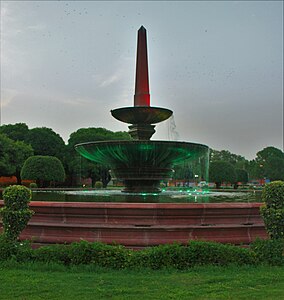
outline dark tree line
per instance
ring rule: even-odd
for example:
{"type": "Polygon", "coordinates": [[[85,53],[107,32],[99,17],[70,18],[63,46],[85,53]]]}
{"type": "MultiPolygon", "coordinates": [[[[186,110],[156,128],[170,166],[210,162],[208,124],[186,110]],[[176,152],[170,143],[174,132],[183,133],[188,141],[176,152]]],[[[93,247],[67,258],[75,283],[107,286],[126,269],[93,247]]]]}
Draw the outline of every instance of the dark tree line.
{"type": "MultiPolygon", "coordinates": [[[[25,161],[32,156],[52,156],[58,158],[61,162],[64,168],[66,176],[64,186],[73,186],[80,185],[80,178],[91,178],[93,187],[96,181],[101,181],[105,187],[110,179],[109,171],[109,166],[105,165],[100,165],[86,159],[79,155],[74,148],[75,144],[87,142],[110,140],[127,140],[131,139],[127,132],[113,132],[104,128],[81,128],[71,134],[66,145],[60,135],[55,132],[50,128],[40,127],[31,129],[24,123],[0,125],[0,176],[10,176],[15,175],[19,185],[21,182],[21,170],[25,161]]],[[[209,180],[217,185],[221,182],[229,182],[236,185],[238,181],[245,183],[249,180],[266,178],[271,180],[284,180],[284,151],[273,147],[267,147],[257,153],[255,159],[248,161],[242,156],[231,153],[226,150],[219,151],[210,149],[210,157],[209,180]]],[[[185,179],[190,180],[194,179],[194,175],[197,171],[202,173],[198,164],[192,162],[189,164],[184,164],[175,168],[175,179],[185,179]]]]}
{"type": "Polygon", "coordinates": [[[20,173],[24,163],[30,156],[50,156],[58,158],[62,163],[65,171],[66,177],[64,185],[69,186],[75,186],[80,184],[80,178],[92,178],[92,186],[97,181],[102,181],[104,187],[110,181],[109,167],[105,165],[99,165],[84,158],[76,152],[74,145],[85,142],[111,140],[126,140],[131,138],[127,132],[115,132],[102,128],[82,128],[71,134],[67,144],[67,146],[61,137],[51,129],[45,127],[29,129],[25,123],[18,123],[13,125],[12,124],[0,126],[0,176],[16,176],[19,184],[21,183],[21,178],[20,173]]]}

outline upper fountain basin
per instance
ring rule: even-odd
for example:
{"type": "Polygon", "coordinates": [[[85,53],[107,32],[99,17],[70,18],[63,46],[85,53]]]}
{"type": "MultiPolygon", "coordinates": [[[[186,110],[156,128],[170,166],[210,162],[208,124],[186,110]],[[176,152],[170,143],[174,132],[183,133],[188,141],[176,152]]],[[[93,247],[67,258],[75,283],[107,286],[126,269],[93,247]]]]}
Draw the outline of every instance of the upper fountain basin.
{"type": "Polygon", "coordinates": [[[173,113],[171,110],[165,108],[145,106],[136,106],[132,107],[125,107],[112,110],[111,111],[112,116],[118,120],[129,124],[154,124],[159,123],[169,118],[173,113]]]}
{"type": "Polygon", "coordinates": [[[180,163],[187,159],[192,159],[208,153],[208,147],[204,145],[200,144],[184,142],[164,141],[121,141],[105,141],[84,143],[75,145],[76,150],[83,156],[98,163],[118,167],[131,167],[146,166],[167,168],[180,163]]]}

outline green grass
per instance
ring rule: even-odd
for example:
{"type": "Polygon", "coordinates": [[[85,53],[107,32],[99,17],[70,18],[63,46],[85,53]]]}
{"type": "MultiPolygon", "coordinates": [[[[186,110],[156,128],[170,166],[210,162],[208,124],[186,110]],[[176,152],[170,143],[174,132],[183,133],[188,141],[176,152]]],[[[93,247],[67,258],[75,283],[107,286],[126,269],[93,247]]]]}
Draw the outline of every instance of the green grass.
{"type": "Polygon", "coordinates": [[[284,267],[254,266],[241,267],[200,267],[187,271],[165,270],[160,271],[146,270],[122,270],[118,271],[106,269],[99,269],[92,266],[77,266],[69,267],[53,264],[49,265],[36,263],[19,264],[14,262],[0,263],[0,299],[50,299],[54,300],[59,299],[77,300],[88,299],[141,299],[145,300],[152,299],[258,299],[284,299],[284,267]]]}

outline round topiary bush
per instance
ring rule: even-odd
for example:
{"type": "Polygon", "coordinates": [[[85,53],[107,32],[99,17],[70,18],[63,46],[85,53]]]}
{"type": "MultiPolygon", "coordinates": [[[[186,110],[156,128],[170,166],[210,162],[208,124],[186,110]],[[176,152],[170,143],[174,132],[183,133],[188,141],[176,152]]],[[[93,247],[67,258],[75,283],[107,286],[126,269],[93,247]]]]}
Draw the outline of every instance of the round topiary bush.
{"type": "Polygon", "coordinates": [[[4,190],[3,195],[4,205],[9,209],[15,211],[25,209],[27,209],[32,196],[31,190],[25,187],[26,186],[17,185],[13,185],[8,187],[4,190]]]}
{"type": "Polygon", "coordinates": [[[61,161],[57,158],[52,156],[30,156],[25,162],[22,168],[21,173],[21,178],[24,180],[37,180],[37,185],[41,187],[46,186],[52,182],[63,182],[65,179],[65,171],[61,161]]]}
{"type": "Polygon", "coordinates": [[[19,236],[21,232],[26,226],[28,222],[32,216],[34,212],[27,207],[31,199],[31,190],[23,186],[18,185],[14,185],[5,189],[3,193],[4,207],[0,209],[0,215],[2,216],[2,220],[4,232],[5,237],[10,240],[16,240],[19,236]]]}
{"type": "Polygon", "coordinates": [[[284,181],[275,181],[265,185],[262,194],[262,198],[265,203],[260,209],[261,217],[262,215],[265,225],[266,229],[269,235],[273,239],[279,239],[284,238],[284,181]]]}
{"type": "Polygon", "coordinates": [[[95,188],[97,189],[101,189],[103,187],[103,183],[101,181],[97,181],[96,183],[95,181],[95,188]]]}
{"type": "Polygon", "coordinates": [[[32,184],[31,182],[29,187],[32,188],[37,188],[38,187],[36,183],[32,182],[32,184]]]}

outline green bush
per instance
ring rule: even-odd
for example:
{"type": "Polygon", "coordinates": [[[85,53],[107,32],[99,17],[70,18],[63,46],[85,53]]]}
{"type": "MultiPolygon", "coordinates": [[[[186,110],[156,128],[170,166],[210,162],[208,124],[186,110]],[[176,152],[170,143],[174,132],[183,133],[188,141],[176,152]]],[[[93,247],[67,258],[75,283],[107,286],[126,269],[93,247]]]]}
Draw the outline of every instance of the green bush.
{"type": "Polygon", "coordinates": [[[9,210],[16,211],[29,208],[28,207],[28,205],[31,199],[32,195],[31,191],[27,188],[23,186],[19,185],[13,185],[8,187],[4,190],[3,195],[4,204],[9,210]]]}
{"type": "Polygon", "coordinates": [[[251,265],[256,263],[256,256],[254,252],[246,249],[230,245],[226,245],[215,243],[192,241],[186,246],[178,244],[170,244],[147,248],[140,251],[135,251],[127,249],[123,246],[117,245],[108,245],[101,243],[90,243],[82,240],[81,242],[73,243],[69,245],[60,245],[46,246],[34,250],[33,259],[37,261],[62,263],[66,265],[93,264],[97,266],[116,269],[133,268],[147,268],[154,269],[169,268],[186,269],[198,265],[221,265],[225,266],[230,264],[243,265],[247,264],[251,265]]]}
{"type": "Polygon", "coordinates": [[[4,260],[14,259],[20,262],[25,261],[31,260],[31,256],[32,250],[29,242],[26,241],[22,242],[13,241],[9,239],[3,234],[1,235],[0,236],[0,261],[6,261],[4,260]]]}
{"type": "Polygon", "coordinates": [[[260,213],[264,221],[266,229],[269,235],[273,239],[280,239],[284,238],[284,182],[280,181],[276,181],[268,184],[264,187],[262,194],[262,198],[265,203],[260,209],[260,213]]]}
{"type": "Polygon", "coordinates": [[[103,187],[103,183],[101,181],[97,181],[96,183],[95,181],[95,188],[97,189],[101,189],[103,187]]]}
{"type": "Polygon", "coordinates": [[[65,179],[65,171],[61,161],[57,158],[52,156],[30,156],[25,162],[21,170],[21,178],[24,180],[36,180],[38,185],[41,187],[46,186],[52,182],[63,182],[65,179]]]}
{"type": "Polygon", "coordinates": [[[21,232],[26,226],[29,220],[32,216],[34,212],[28,209],[28,205],[31,199],[31,190],[23,186],[18,185],[14,185],[5,189],[3,193],[4,207],[0,209],[0,215],[2,216],[2,220],[4,232],[5,237],[13,241],[17,239],[21,232]]]}
{"type": "Polygon", "coordinates": [[[268,240],[257,239],[251,244],[251,248],[253,252],[254,251],[259,262],[271,265],[284,265],[284,239],[268,240]]]}
{"type": "Polygon", "coordinates": [[[29,187],[32,188],[37,188],[38,187],[36,183],[32,182],[32,184],[31,182],[29,187]]]}
{"type": "Polygon", "coordinates": [[[262,192],[262,198],[263,200],[269,208],[282,209],[284,208],[284,182],[282,181],[273,181],[272,183],[266,184],[262,192]]]}

